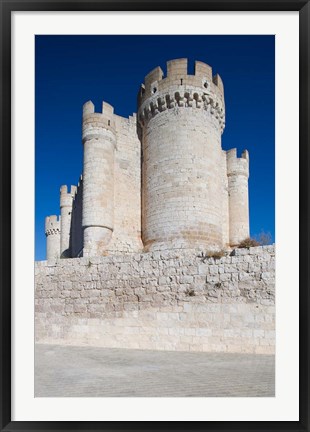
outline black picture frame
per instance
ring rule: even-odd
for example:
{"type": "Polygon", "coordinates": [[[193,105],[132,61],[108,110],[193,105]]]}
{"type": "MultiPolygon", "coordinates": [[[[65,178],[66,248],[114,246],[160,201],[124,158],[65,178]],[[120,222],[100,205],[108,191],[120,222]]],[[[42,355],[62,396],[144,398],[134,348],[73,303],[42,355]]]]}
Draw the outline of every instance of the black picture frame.
{"type": "Polygon", "coordinates": [[[309,35],[310,11],[309,0],[204,0],[198,1],[170,0],[146,1],[140,0],[128,1],[82,0],[66,1],[32,0],[18,1],[0,0],[1,38],[1,103],[0,128],[1,132],[0,151],[1,170],[0,193],[1,218],[0,231],[1,246],[0,251],[0,264],[1,286],[0,295],[1,323],[0,342],[1,348],[0,397],[1,408],[0,417],[1,431],[71,431],[148,430],[169,430],[173,428],[180,430],[236,431],[240,430],[255,431],[287,430],[296,431],[310,431],[309,422],[309,321],[309,234],[309,125],[309,35]],[[300,83],[299,94],[300,166],[300,225],[299,229],[300,251],[299,271],[300,289],[299,315],[300,319],[299,407],[299,421],[291,422],[278,421],[228,422],[134,422],[110,422],[86,421],[82,422],[68,421],[41,421],[37,422],[11,421],[11,211],[11,13],[15,11],[113,11],[123,11],[299,11],[299,51],[300,83]]]}

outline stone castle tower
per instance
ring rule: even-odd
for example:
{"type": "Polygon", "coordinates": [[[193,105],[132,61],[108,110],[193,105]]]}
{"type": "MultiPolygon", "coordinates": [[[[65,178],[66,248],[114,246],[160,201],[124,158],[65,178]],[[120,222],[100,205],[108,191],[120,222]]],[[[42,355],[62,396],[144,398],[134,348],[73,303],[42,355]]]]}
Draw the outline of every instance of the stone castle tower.
{"type": "Polygon", "coordinates": [[[247,150],[238,159],[236,148],[225,152],[221,146],[221,138],[225,125],[224,87],[219,75],[213,76],[211,66],[201,62],[195,62],[195,75],[187,74],[187,59],[178,59],[167,62],[167,76],[163,78],[163,72],[159,66],[146,76],[138,94],[138,114],[125,118],[116,115],[112,106],[103,101],[101,113],[97,113],[91,100],[84,105],[82,138],[84,149],[83,173],[77,186],[72,186],[69,193],[66,185],[60,189],[60,201],[61,217],[52,216],[46,217],[45,230],[47,241],[47,259],[60,257],[97,256],[109,254],[182,248],[199,248],[205,251],[224,249],[234,246],[249,236],[248,182],[249,170],[249,158],[247,150]]]}

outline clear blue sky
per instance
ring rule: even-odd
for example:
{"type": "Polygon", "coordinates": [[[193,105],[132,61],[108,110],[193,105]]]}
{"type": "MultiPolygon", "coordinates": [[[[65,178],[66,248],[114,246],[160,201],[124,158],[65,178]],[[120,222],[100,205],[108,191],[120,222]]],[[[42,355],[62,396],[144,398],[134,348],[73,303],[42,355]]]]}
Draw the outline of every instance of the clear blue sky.
{"type": "Polygon", "coordinates": [[[91,99],[99,112],[102,99],[114,106],[116,114],[127,117],[136,111],[137,91],[146,74],[158,65],[166,73],[166,60],[185,57],[189,59],[189,73],[193,73],[195,60],[203,61],[212,66],[214,74],[219,73],[224,81],[226,110],[226,126],[222,139],[222,145],[225,150],[237,147],[239,157],[243,149],[248,149],[250,154],[250,222],[251,236],[258,235],[261,231],[270,232],[274,241],[275,223],[275,109],[274,99],[275,49],[274,36],[253,36],[36,36],[35,45],[35,179],[35,196],[36,200],[35,219],[36,260],[45,259],[44,217],[48,215],[59,214],[59,189],[62,184],[76,184],[82,169],[81,119],[83,103],[91,99]]]}

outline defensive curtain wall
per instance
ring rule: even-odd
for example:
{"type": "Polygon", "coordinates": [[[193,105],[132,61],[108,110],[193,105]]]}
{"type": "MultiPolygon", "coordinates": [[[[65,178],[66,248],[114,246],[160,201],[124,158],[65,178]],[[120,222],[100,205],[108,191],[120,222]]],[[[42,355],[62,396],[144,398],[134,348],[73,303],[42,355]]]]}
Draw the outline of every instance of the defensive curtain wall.
{"type": "Polygon", "coordinates": [[[54,260],[37,262],[35,266],[36,290],[35,306],[36,314],[36,341],[42,343],[47,343],[147,349],[264,353],[274,353],[275,341],[275,311],[274,298],[275,268],[274,245],[244,249],[236,249],[221,258],[207,258],[196,250],[179,250],[99,257],[54,260]]]}

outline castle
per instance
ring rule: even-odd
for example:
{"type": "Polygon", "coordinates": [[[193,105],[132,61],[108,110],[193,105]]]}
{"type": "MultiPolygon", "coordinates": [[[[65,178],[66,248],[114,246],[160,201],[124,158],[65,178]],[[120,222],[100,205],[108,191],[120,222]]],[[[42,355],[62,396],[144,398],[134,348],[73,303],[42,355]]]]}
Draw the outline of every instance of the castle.
{"type": "Polygon", "coordinates": [[[205,251],[229,249],[249,236],[248,182],[249,170],[249,158],[247,150],[238,159],[236,148],[225,152],[221,146],[221,138],[225,125],[225,108],[223,83],[219,75],[212,76],[212,67],[196,60],[194,75],[188,75],[186,58],[168,61],[166,78],[159,66],[146,76],[138,94],[138,114],[125,118],[115,114],[112,106],[103,101],[101,113],[95,112],[94,104],[90,101],[84,104],[82,138],[84,148],[83,173],[77,186],[72,186],[69,192],[66,185],[60,188],[60,216],[47,216],[45,223],[45,232],[47,240],[47,260],[62,257],[91,257],[135,252],[201,248],[205,251]]]}
{"type": "Polygon", "coordinates": [[[82,140],[84,148],[83,173],[77,186],[62,186],[60,192],[61,216],[46,217],[47,260],[35,263],[35,323],[36,341],[42,343],[96,346],[112,348],[274,354],[275,348],[275,245],[244,248],[234,248],[249,235],[248,185],[249,159],[247,150],[238,159],[236,148],[225,152],[221,146],[221,138],[225,125],[224,89],[221,77],[212,75],[212,68],[203,62],[196,62],[194,75],[187,74],[187,59],[168,61],[166,78],[159,66],[146,76],[138,94],[138,113],[126,119],[115,114],[112,106],[104,102],[101,113],[96,113],[93,102],[84,104],[82,140]]]}

